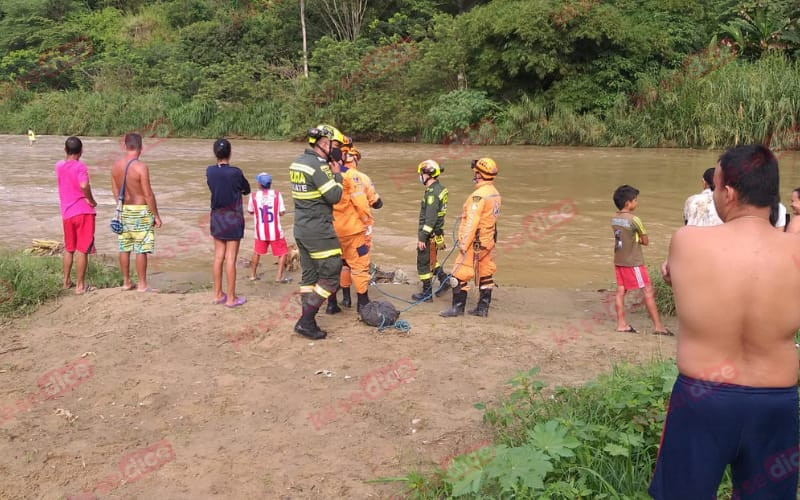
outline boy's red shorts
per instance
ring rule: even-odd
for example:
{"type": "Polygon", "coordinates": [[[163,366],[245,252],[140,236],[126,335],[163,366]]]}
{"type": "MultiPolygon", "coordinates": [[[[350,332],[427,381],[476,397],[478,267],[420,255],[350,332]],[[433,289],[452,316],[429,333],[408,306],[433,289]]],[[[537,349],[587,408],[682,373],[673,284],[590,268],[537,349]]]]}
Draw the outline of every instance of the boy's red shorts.
{"type": "Polygon", "coordinates": [[[271,241],[267,241],[256,239],[254,241],[254,252],[259,255],[266,255],[269,246],[272,245],[272,252],[275,257],[280,257],[288,253],[288,247],[285,238],[280,238],[282,239],[271,241]]]}
{"type": "Polygon", "coordinates": [[[650,283],[650,279],[645,266],[636,266],[632,267],[624,266],[615,266],[616,280],[618,286],[624,286],[625,290],[641,289],[651,284],[650,283]]]}
{"type": "Polygon", "coordinates": [[[96,214],[81,214],[62,220],[64,235],[64,241],[65,251],[70,252],[78,251],[87,254],[92,254],[96,253],[94,244],[95,222],[96,214]]]}

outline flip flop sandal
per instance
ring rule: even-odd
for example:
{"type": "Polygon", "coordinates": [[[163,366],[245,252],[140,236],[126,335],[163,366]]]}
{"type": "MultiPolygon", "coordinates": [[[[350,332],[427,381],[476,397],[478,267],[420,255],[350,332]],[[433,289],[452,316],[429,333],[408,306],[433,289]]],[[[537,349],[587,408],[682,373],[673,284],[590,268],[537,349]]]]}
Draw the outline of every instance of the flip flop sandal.
{"type": "Polygon", "coordinates": [[[638,333],[638,332],[633,326],[629,325],[628,324],[628,328],[624,330],[615,330],[616,332],[621,333],[638,333]]]}
{"type": "Polygon", "coordinates": [[[223,293],[221,298],[217,300],[213,300],[212,303],[216,305],[222,304],[226,302],[227,302],[227,295],[224,293],[223,293]]]}
{"type": "Polygon", "coordinates": [[[673,336],[674,338],[675,334],[672,331],[667,328],[665,330],[661,331],[656,330],[656,331],[652,332],[656,335],[669,336],[673,336]]]}
{"type": "Polygon", "coordinates": [[[246,298],[242,296],[239,296],[236,301],[232,304],[227,304],[226,302],[225,306],[229,308],[233,308],[238,307],[246,303],[246,298]]]}

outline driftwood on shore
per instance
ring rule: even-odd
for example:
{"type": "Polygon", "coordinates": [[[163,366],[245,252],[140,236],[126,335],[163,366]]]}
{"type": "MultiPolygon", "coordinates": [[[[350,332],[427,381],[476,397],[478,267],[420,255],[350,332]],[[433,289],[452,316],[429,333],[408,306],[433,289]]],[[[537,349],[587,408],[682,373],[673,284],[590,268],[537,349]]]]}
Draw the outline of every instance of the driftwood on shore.
{"type": "Polygon", "coordinates": [[[24,250],[25,254],[44,256],[53,256],[62,254],[64,247],[62,243],[54,240],[47,240],[33,239],[31,247],[24,250]]]}
{"type": "Polygon", "coordinates": [[[372,283],[384,283],[407,284],[409,281],[405,272],[400,269],[389,272],[380,270],[380,268],[371,265],[372,283]]]}

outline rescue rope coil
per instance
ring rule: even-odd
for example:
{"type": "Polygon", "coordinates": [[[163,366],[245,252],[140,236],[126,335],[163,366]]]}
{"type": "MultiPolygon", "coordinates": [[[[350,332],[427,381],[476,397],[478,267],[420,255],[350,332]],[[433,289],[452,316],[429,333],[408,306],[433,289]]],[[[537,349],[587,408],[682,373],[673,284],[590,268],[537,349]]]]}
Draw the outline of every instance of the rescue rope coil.
{"type": "MultiPolygon", "coordinates": [[[[415,301],[410,301],[391,294],[385,291],[374,281],[375,271],[372,271],[370,278],[370,287],[374,286],[379,291],[386,296],[411,305],[399,311],[399,315],[409,310],[423,302],[430,297],[426,296],[419,300],[415,301]]],[[[380,326],[378,326],[378,332],[382,334],[384,330],[392,328],[399,330],[403,333],[409,332],[411,328],[410,322],[399,319],[390,325],[385,323],[385,318],[381,315],[382,320],[380,326]]],[[[449,251],[442,261],[442,267],[458,247],[455,243],[457,239],[456,235],[457,227],[453,227],[453,239],[454,243],[449,251]]],[[[445,285],[446,281],[439,284],[438,288],[431,291],[432,295],[439,292],[445,285]]],[[[448,272],[447,280],[452,279],[452,274],[448,272]]]]}

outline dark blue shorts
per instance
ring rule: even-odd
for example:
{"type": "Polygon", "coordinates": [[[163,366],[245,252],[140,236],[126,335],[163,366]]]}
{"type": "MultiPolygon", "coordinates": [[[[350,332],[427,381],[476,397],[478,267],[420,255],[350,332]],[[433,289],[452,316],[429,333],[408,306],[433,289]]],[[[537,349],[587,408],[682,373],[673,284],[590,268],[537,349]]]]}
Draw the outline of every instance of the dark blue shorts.
{"type": "Polygon", "coordinates": [[[734,491],[732,499],[796,499],[800,453],[798,449],[798,390],[796,386],[785,388],[758,388],[697,380],[680,374],[673,387],[657,461],[649,492],[654,499],[681,500],[687,499],[714,500],[726,465],[731,465],[734,491]]]}
{"type": "Polygon", "coordinates": [[[214,238],[227,241],[232,240],[239,240],[243,239],[245,226],[244,218],[241,212],[241,206],[239,210],[223,209],[212,210],[210,218],[210,233],[214,238]]]}

